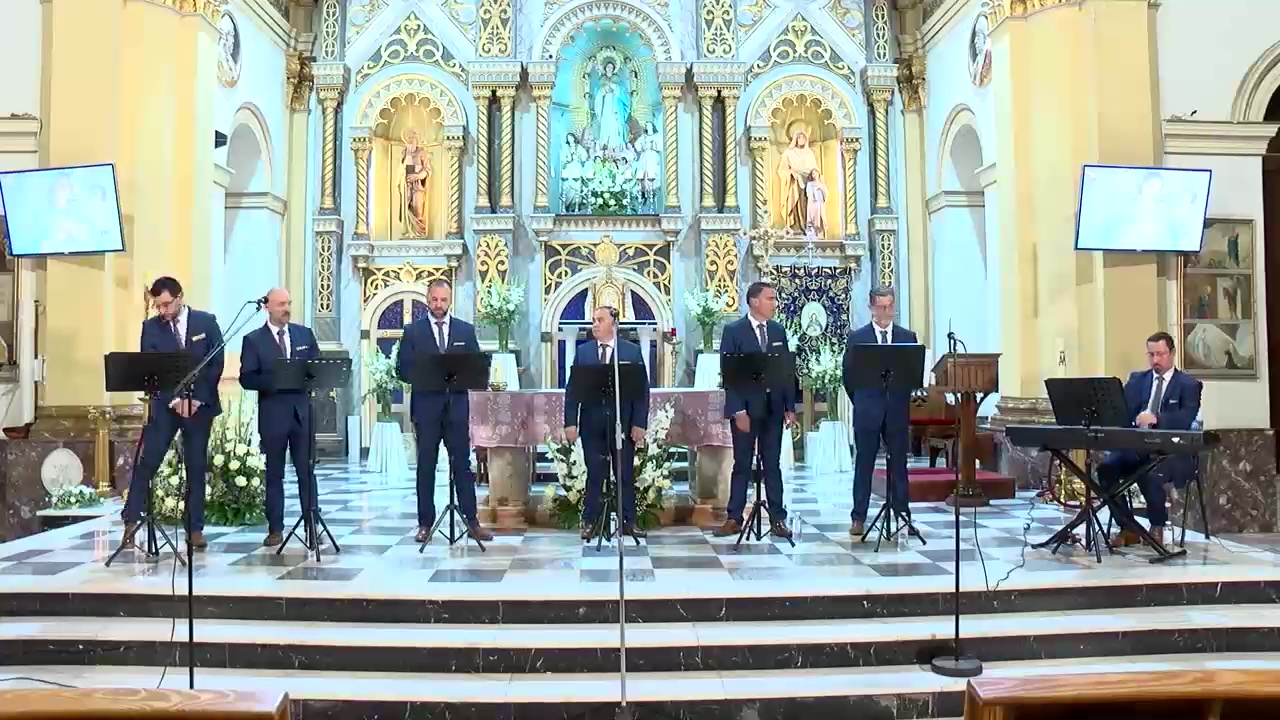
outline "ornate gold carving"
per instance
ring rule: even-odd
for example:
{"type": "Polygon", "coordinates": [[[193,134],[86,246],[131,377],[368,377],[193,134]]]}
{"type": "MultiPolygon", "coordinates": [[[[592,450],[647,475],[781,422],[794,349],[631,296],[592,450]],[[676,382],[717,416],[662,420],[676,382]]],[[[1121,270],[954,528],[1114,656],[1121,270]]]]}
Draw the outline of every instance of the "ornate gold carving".
{"type": "Polygon", "coordinates": [[[462,231],[461,220],[461,196],[463,180],[461,169],[461,152],[464,140],[460,137],[444,137],[443,145],[446,153],[449,171],[449,193],[447,210],[448,224],[448,235],[452,237],[460,236],[462,231]]]}
{"type": "Polygon", "coordinates": [[[737,10],[738,27],[744,37],[763,19],[767,16],[774,6],[769,0],[749,0],[737,10]]]}
{"type": "Polygon", "coordinates": [[[351,146],[354,155],[356,195],[355,199],[356,213],[354,231],[355,235],[364,236],[368,235],[368,210],[367,206],[368,188],[369,157],[373,142],[367,137],[356,137],[351,139],[351,146]]]}
{"type": "Polygon", "coordinates": [[[510,55],[512,47],[512,26],[513,12],[511,0],[480,0],[478,15],[480,24],[477,48],[479,57],[490,58],[503,58],[510,55]]]}
{"type": "Polygon", "coordinates": [[[341,6],[341,0],[322,0],[319,44],[320,52],[319,56],[322,61],[335,61],[340,59],[338,38],[340,34],[341,6]]]}
{"type": "Polygon", "coordinates": [[[826,11],[831,15],[860,50],[865,48],[864,41],[864,30],[865,20],[863,10],[863,3],[859,0],[831,0],[826,6],[826,11]]]}
{"type": "Polygon", "coordinates": [[[510,252],[505,239],[502,235],[494,234],[486,234],[480,236],[477,241],[476,260],[476,272],[482,288],[496,282],[504,283],[508,281],[510,252]]]}
{"type": "Polygon", "coordinates": [[[114,408],[107,406],[95,406],[88,409],[88,417],[93,422],[95,431],[94,446],[94,470],[96,481],[96,493],[101,497],[106,497],[112,494],[113,490],[111,479],[112,465],[110,447],[110,432],[115,414],[114,408]]]}
{"type": "Polygon", "coordinates": [[[356,73],[354,81],[356,86],[383,68],[407,62],[418,62],[435,67],[465,83],[466,73],[462,65],[428,29],[424,22],[417,17],[416,13],[411,13],[401,24],[395,34],[382,43],[356,73]]]}
{"type": "Polygon", "coordinates": [[[441,110],[440,122],[445,126],[466,124],[466,117],[462,107],[451,91],[435,79],[424,75],[404,75],[391,78],[381,83],[371,92],[366,95],[365,99],[356,115],[355,126],[372,127],[379,122],[381,112],[385,109],[393,107],[393,101],[414,96],[428,99],[441,110]]]}
{"type": "Polygon", "coordinates": [[[1055,420],[1052,408],[1047,397],[1026,398],[1001,395],[996,404],[996,413],[991,417],[989,425],[994,429],[1002,431],[1007,425],[1030,424],[1054,424],[1055,420]]]}
{"type": "Polygon", "coordinates": [[[855,127],[859,124],[856,115],[845,96],[824,79],[811,76],[786,76],[771,83],[757,96],[748,115],[747,125],[761,127],[770,126],[774,121],[774,112],[792,103],[805,104],[812,99],[831,114],[831,123],[838,128],[855,127]]]}
{"type": "Polygon", "coordinates": [[[890,60],[890,44],[891,32],[889,20],[889,11],[888,0],[875,0],[872,10],[872,58],[875,63],[887,64],[890,60]]]}
{"type": "Polygon", "coordinates": [[[664,127],[663,131],[664,147],[664,164],[665,206],[668,212],[675,212],[680,208],[678,166],[678,103],[683,94],[683,88],[678,85],[664,85],[661,89],[664,112],[664,127]]]}
{"type": "MultiPolygon", "coordinates": [[[[575,6],[555,20],[543,37],[540,53],[542,60],[557,60],[562,47],[569,42],[570,37],[587,23],[608,19],[634,30],[652,46],[654,61],[669,61],[673,59],[670,34],[666,28],[651,17],[650,13],[631,3],[614,0],[596,0],[575,6]]],[[[730,0],[714,0],[722,3],[730,0]]],[[[732,6],[730,2],[729,7],[732,17],[732,6]]]]}
{"type": "Polygon", "coordinates": [[[1069,4],[1075,0],[991,0],[991,24],[993,28],[1008,17],[1024,17],[1035,12],[1057,6],[1069,4]]]}
{"type": "Polygon", "coordinates": [[[727,233],[717,233],[708,236],[704,263],[705,273],[704,284],[709,290],[725,294],[728,298],[725,313],[738,313],[740,300],[738,291],[739,269],[738,251],[735,237],[727,233]]]}
{"type": "Polygon", "coordinates": [[[500,206],[505,209],[513,208],[514,184],[514,100],[516,93],[516,87],[498,87],[497,92],[500,106],[501,126],[501,149],[500,206]]]}
{"type": "Polygon", "coordinates": [[[734,0],[701,0],[702,57],[709,59],[735,59],[737,54],[737,42],[734,0]]]}
{"type": "Polygon", "coordinates": [[[893,93],[892,88],[874,87],[868,89],[867,93],[872,106],[875,141],[873,150],[875,163],[875,195],[874,204],[877,211],[887,211],[891,209],[889,185],[888,107],[893,93]]]}
{"type": "Polygon", "coordinates": [[[752,138],[749,144],[752,157],[753,172],[752,181],[754,220],[755,227],[764,227],[769,223],[768,190],[766,182],[766,154],[771,142],[766,138],[752,138]]]}
{"type": "Polygon", "coordinates": [[[216,27],[220,21],[226,0],[160,0],[160,4],[166,5],[181,13],[198,14],[204,16],[216,27]]]}
{"type": "Polygon", "coordinates": [[[896,267],[896,232],[887,230],[876,231],[877,249],[877,281],[879,285],[891,287],[895,285],[896,267]]]}
{"type": "Polygon", "coordinates": [[[387,0],[357,0],[352,2],[347,9],[348,29],[346,35],[346,46],[350,47],[364,32],[388,5],[387,0]]]}
{"type": "Polygon", "coordinates": [[[489,125],[490,121],[489,112],[492,89],[488,88],[473,88],[473,96],[475,100],[477,110],[476,145],[477,205],[479,210],[487,213],[491,210],[490,189],[490,148],[489,125]]]}
{"type": "Polygon", "coordinates": [[[908,112],[919,112],[924,106],[926,95],[926,59],[922,52],[915,52],[908,58],[900,59],[898,66],[898,85],[903,101],[904,110],[908,112]]]}
{"type": "Polygon", "coordinates": [[[796,15],[751,66],[745,79],[748,84],[774,67],[787,64],[798,63],[823,67],[848,80],[851,87],[859,87],[857,71],[843,60],[825,39],[821,37],[804,17],[796,15]]]}
{"type": "Polygon", "coordinates": [[[598,241],[548,242],[545,247],[543,299],[544,303],[562,284],[585,269],[599,267],[626,269],[636,272],[656,287],[667,298],[671,297],[671,280],[670,242],[639,242],[617,245],[607,233],[598,241]]]}
{"type": "Polygon", "coordinates": [[[476,36],[477,22],[475,0],[443,0],[440,4],[451,21],[466,39],[474,43],[476,36]]]}
{"type": "Polygon", "coordinates": [[[724,125],[725,159],[724,175],[725,183],[725,192],[724,205],[727,212],[738,210],[738,193],[737,178],[739,147],[738,148],[737,117],[738,102],[741,92],[740,88],[726,88],[722,90],[725,109],[724,125]]]}
{"type": "Polygon", "coordinates": [[[323,136],[320,210],[330,211],[335,209],[336,135],[336,109],[342,92],[340,87],[319,87],[318,94],[323,110],[323,136]]]}
{"type": "Polygon", "coordinates": [[[407,261],[399,266],[384,267],[370,266],[362,269],[362,304],[366,304],[385,288],[400,284],[416,284],[425,287],[435,280],[443,279],[452,283],[454,279],[454,267],[447,265],[420,265],[407,261]]]}
{"type": "Polygon", "coordinates": [[[543,211],[549,208],[548,184],[549,168],[548,158],[549,154],[548,117],[549,104],[551,93],[551,85],[540,85],[533,86],[532,92],[536,108],[536,157],[535,180],[535,208],[539,211],[543,211]]]}
{"type": "Polygon", "coordinates": [[[713,103],[719,91],[717,88],[699,88],[697,92],[700,109],[700,136],[701,182],[700,206],[703,211],[713,210],[717,207],[714,189],[714,167],[713,146],[712,111],[713,103]]]}
{"type": "Polygon", "coordinates": [[[941,8],[945,0],[926,0],[922,12],[921,24],[927,23],[941,8]]]}
{"type": "Polygon", "coordinates": [[[857,157],[862,145],[861,139],[857,137],[846,137],[842,139],[843,161],[843,168],[845,191],[845,231],[846,237],[855,238],[860,235],[859,231],[856,182],[857,174],[857,157]]]}
{"type": "Polygon", "coordinates": [[[312,64],[315,58],[296,52],[287,52],[286,57],[286,94],[291,112],[304,112],[309,109],[310,95],[313,89],[314,79],[312,64]]]}
{"type": "Polygon", "coordinates": [[[326,232],[316,234],[316,242],[315,285],[316,299],[315,310],[317,314],[334,314],[334,273],[337,238],[335,234],[326,232]]]}

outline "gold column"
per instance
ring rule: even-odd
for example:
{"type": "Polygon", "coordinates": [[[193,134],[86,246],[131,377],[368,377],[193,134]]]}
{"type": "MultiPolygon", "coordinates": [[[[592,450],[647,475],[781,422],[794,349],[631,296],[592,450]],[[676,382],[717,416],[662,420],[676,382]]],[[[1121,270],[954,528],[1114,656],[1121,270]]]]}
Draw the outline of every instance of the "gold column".
{"type": "Polygon", "coordinates": [[[536,157],[535,180],[535,212],[543,212],[549,209],[548,183],[549,175],[549,140],[548,115],[551,86],[539,84],[531,88],[536,107],[536,157]]]}
{"type": "Polygon", "coordinates": [[[476,145],[477,209],[481,212],[490,212],[492,208],[490,196],[490,167],[489,108],[489,104],[493,89],[485,87],[477,87],[472,90],[477,109],[476,145]]]}
{"type": "Polygon", "coordinates": [[[326,211],[335,210],[336,138],[336,117],[338,103],[343,90],[339,87],[322,87],[317,90],[323,113],[322,161],[321,178],[321,194],[320,209],[326,211]]]}
{"type": "Polygon", "coordinates": [[[717,207],[714,189],[714,170],[712,118],[713,103],[719,91],[717,88],[699,88],[697,92],[700,109],[700,133],[701,185],[700,206],[703,212],[714,211],[717,207]]]}
{"type": "Polygon", "coordinates": [[[666,198],[664,203],[667,212],[679,211],[680,206],[678,166],[678,104],[684,90],[681,85],[663,85],[661,89],[664,114],[664,179],[666,198]]]}
{"type": "Polygon", "coordinates": [[[94,424],[95,431],[94,452],[94,470],[96,482],[96,493],[101,497],[112,495],[114,490],[111,477],[113,465],[111,461],[109,430],[115,415],[114,409],[108,406],[95,406],[88,409],[89,418],[94,424]]]}
{"type": "Polygon", "coordinates": [[[516,87],[501,87],[497,89],[501,112],[501,148],[500,207],[504,209],[511,209],[514,205],[514,100],[516,93],[516,87]]]}
{"type": "Polygon", "coordinates": [[[854,136],[842,138],[844,186],[845,236],[849,238],[854,238],[860,235],[858,222],[857,191],[856,181],[857,175],[857,157],[862,145],[861,138],[854,136]]]}
{"type": "Polygon", "coordinates": [[[922,50],[917,49],[900,61],[898,72],[898,84],[903,106],[903,195],[897,202],[905,223],[907,242],[907,263],[905,283],[909,286],[909,300],[908,317],[913,328],[929,345],[932,336],[931,299],[932,288],[927,193],[926,133],[923,110],[926,93],[925,82],[926,65],[922,50]]]}
{"type": "Polygon", "coordinates": [[[886,212],[891,210],[891,202],[889,186],[889,178],[888,111],[893,92],[892,88],[874,87],[867,90],[872,107],[875,137],[874,148],[875,181],[874,204],[876,212],[886,212]]]}
{"type": "MultiPolygon", "coordinates": [[[[286,85],[289,101],[287,128],[288,164],[286,187],[287,212],[284,239],[286,251],[283,265],[284,287],[294,289],[300,295],[305,283],[306,263],[306,227],[311,214],[307,202],[309,179],[309,165],[310,103],[314,85],[313,64],[307,50],[286,54],[286,85]]],[[[300,314],[308,303],[300,300],[299,308],[300,314]]]]}
{"type": "Polygon", "coordinates": [[[765,227],[769,224],[768,193],[765,156],[770,144],[768,138],[751,137],[750,142],[750,149],[752,156],[753,175],[752,180],[752,192],[754,200],[754,227],[759,228],[765,227]]]}
{"type": "Polygon", "coordinates": [[[353,137],[350,144],[354,154],[355,170],[355,216],[354,235],[368,236],[368,208],[367,208],[369,157],[372,145],[370,138],[366,137],[353,137]]]}
{"type": "Polygon", "coordinates": [[[457,237],[462,234],[461,197],[463,177],[461,171],[461,152],[463,145],[463,140],[461,136],[445,136],[444,147],[446,152],[449,172],[450,192],[448,200],[448,236],[457,237]]]}
{"type": "Polygon", "coordinates": [[[738,102],[741,92],[741,88],[726,88],[722,92],[724,98],[725,112],[725,166],[724,170],[725,184],[724,208],[726,212],[736,212],[738,208],[738,199],[737,176],[739,151],[738,144],[737,121],[737,112],[738,102]]]}

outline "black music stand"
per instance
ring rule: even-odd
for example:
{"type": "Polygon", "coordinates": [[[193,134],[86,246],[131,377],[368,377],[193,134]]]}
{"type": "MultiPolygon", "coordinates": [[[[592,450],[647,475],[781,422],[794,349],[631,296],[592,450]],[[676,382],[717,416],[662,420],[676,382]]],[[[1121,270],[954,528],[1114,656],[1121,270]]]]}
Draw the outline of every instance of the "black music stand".
{"type": "MultiPolygon", "coordinates": [[[[193,358],[186,352],[169,353],[153,352],[113,352],[104,356],[105,388],[106,392],[143,392],[148,406],[157,394],[173,392],[192,368],[193,358]]],[[[148,562],[157,562],[163,546],[167,546],[174,554],[178,561],[185,565],[186,561],[178,551],[176,545],[162,527],[157,527],[153,513],[151,483],[148,481],[145,510],[146,538],[144,556],[148,562]],[[164,542],[158,543],[157,531],[164,542]]],[[[144,423],[135,449],[132,469],[136,470],[146,431],[144,423]]],[[[109,567],[126,546],[122,543],[105,561],[105,566],[109,567]]]]}
{"type": "MultiPolygon", "coordinates": [[[[604,542],[613,540],[615,523],[620,532],[622,525],[621,490],[619,485],[621,464],[621,448],[630,429],[618,415],[621,406],[642,400],[648,391],[646,366],[641,363],[619,361],[605,364],[576,364],[570,367],[570,376],[566,386],[566,393],[574,393],[582,405],[598,402],[604,407],[607,419],[613,420],[608,449],[610,471],[602,482],[601,512],[593,522],[591,533],[597,540],[597,548],[602,547],[604,542]],[[613,494],[609,492],[611,479],[613,483],[613,494]]],[[[590,430],[579,426],[579,436],[590,430]]],[[[636,545],[640,544],[639,538],[632,536],[636,545]]]]}
{"type": "Polygon", "coordinates": [[[1167,459],[1166,455],[1154,455],[1133,473],[1121,481],[1113,491],[1103,488],[1095,477],[1092,440],[1095,428],[1132,428],[1121,381],[1114,377],[1084,377],[1080,378],[1046,378],[1045,387],[1058,425],[1085,428],[1083,448],[1086,463],[1083,469],[1060,449],[1050,449],[1051,454],[1065,468],[1083,482],[1085,493],[1080,510],[1074,519],[1043,542],[1031,546],[1036,550],[1052,545],[1052,553],[1072,540],[1074,530],[1083,523],[1086,527],[1085,549],[1094,551],[1096,562],[1102,562],[1102,546],[1112,549],[1097,513],[1104,504],[1111,515],[1122,527],[1129,526],[1135,530],[1144,543],[1156,551],[1157,555],[1151,562],[1160,562],[1185,554],[1185,550],[1171,552],[1134,518],[1132,512],[1120,500],[1137,481],[1167,459]]]}
{"type": "MultiPolygon", "coordinates": [[[[920,344],[869,344],[855,343],[848,346],[844,363],[846,374],[842,381],[846,389],[883,392],[887,406],[890,393],[909,394],[922,388],[924,369],[924,346],[920,344]]],[[[861,537],[864,544],[875,528],[879,528],[875,549],[878,553],[882,540],[895,538],[905,526],[909,537],[913,536],[924,545],[928,544],[912,523],[910,517],[893,507],[894,485],[891,466],[887,461],[885,479],[885,499],[880,509],[861,537]]],[[[886,458],[891,462],[888,445],[885,441],[886,458]]]]}
{"type": "MultiPolygon", "coordinates": [[[[444,415],[446,421],[450,419],[454,394],[487,389],[491,373],[491,355],[484,353],[457,352],[439,353],[420,352],[415,356],[411,381],[413,391],[443,393],[445,398],[444,415]]],[[[472,535],[470,526],[463,517],[463,531],[459,532],[454,519],[461,514],[456,504],[455,487],[457,480],[454,473],[454,458],[449,455],[449,500],[444,512],[438,516],[418,550],[421,554],[439,529],[445,518],[449,518],[449,531],[440,533],[449,540],[450,547],[464,538],[471,538],[482,551],[487,552],[483,543],[472,535]]],[[[444,442],[447,454],[449,452],[448,443],[444,442]]]]}
{"type": "MultiPolygon", "coordinates": [[[[769,354],[755,353],[721,354],[721,374],[724,387],[743,397],[762,396],[768,393],[782,393],[794,387],[796,375],[795,356],[791,353],[769,354]]],[[[739,548],[744,538],[751,536],[754,541],[764,539],[763,518],[766,502],[762,486],[764,469],[762,456],[759,451],[759,428],[752,420],[751,431],[752,450],[755,461],[753,467],[753,479],[756,498],[734,545],[735,551],[739,548]]],[[[785,538],[794,547],[794,538],[785,538]]]]}
{"type": "Polygon", "coordinates": [[[271,379],[274,391],[300,391],[308,394],[308,419],[306,431],[310,449],[308,461],[310,469],[310,480],[306,488],[300,488],[299,498],[301,507],[301,515],[275,553],[281,554],[291,539],[295,537],[300,526],[304,528],[303,546],[314,555],[316,561],[320,562],[321,530],[328,539],[335,553],[341,553],[341,549],[324,520],[318,505],[318,481],[316,477],[317,457],[315,421],[315,395],[317,391],[329,391],[348,386],[351,378],[351,358],[284,359],[280,358],[273,363],[271,379]]]}

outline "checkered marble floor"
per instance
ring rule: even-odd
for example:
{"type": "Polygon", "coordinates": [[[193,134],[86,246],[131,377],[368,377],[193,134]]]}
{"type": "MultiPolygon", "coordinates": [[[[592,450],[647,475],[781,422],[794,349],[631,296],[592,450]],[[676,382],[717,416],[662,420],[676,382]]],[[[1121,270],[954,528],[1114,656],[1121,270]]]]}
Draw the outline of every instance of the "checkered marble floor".
{"type": "MultiPolygon", "coordinates": [[[[206,528],[209,550],[197,555],[195,578],[201,592],[436,597],[518,597],[533,590],[560,597],[605,597],[616,591],[619,564],[616,545],[583,544],[573,532],[542,528],[493,530],[497,536],[484,553],[474,546],[448,546],[440,537],[418,553],[412,476],[395,478],[364,472],[357,466],[327,462],[318,469],[322,513],[342,552],[326,549],[319,562],[308,558],[296,539],[280,554],[260,546],[266,527],[206,528]]],[[[942,504],[913,503],[911,516],[928,544],[901,535],[876,549],[873,536],[866,544],[848,534],[852,479],[849,473],[817,477],[801,470],[787,477],[786,500],[796,545],[771,537],[734,548],[734,538],[713,538],[710,528],[676,527],[653,530],[640,546],[625,542],[625,576],[641,596],[662,597],[846,590],[861,592],[945,591],[954,585],[956,532],[952,509],[942,504]]],[[[1050,536],[1074,514],[1026,496],[963,512],[959,530],[963,586],[972,589],[1008,589],[1121,582],[1280,579],[1280,541],[1225,541],[1188,533],[1188,556],[1160,565],[1149,565],[1150,550],[1122,550],[1098,563],[1081,547],[1064,546],[1057,554],[1027,546],[1050,536]]],[[[102,563],[120,541],[119,517],[103,517],[0,545],[0,592],[68,590],[170,592],[173,582],[173,562],[147,563],[127,552],[109,569],[102,563]]],[[[286,516],[291,523],[298,510],[291,478],[286,516]]],[[[447,493],[443,475],[437,485],[437,506],[443,508],[447,493]]]]}

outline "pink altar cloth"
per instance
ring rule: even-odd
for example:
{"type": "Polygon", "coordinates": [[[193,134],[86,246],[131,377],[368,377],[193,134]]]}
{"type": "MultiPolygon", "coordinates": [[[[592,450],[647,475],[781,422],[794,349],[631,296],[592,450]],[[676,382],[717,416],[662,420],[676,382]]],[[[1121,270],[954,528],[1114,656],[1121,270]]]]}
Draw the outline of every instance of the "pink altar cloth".
{"type": "MultiPolygon", "coordinates": [[[[545,443],[549,437],[558,437],[563,428],[564,390],[532,390],[528,391],[470,392],[470,433],[474,447],[529,447],[545,443]]],[[[708,446],[733,447],[728,421],[723,418],[724,393],[719,390],[668,389],[652,389],[650,399],[650,418],[667,403],[675,406],[668,439],[672,444],[693,448],[708,446]]]]}

